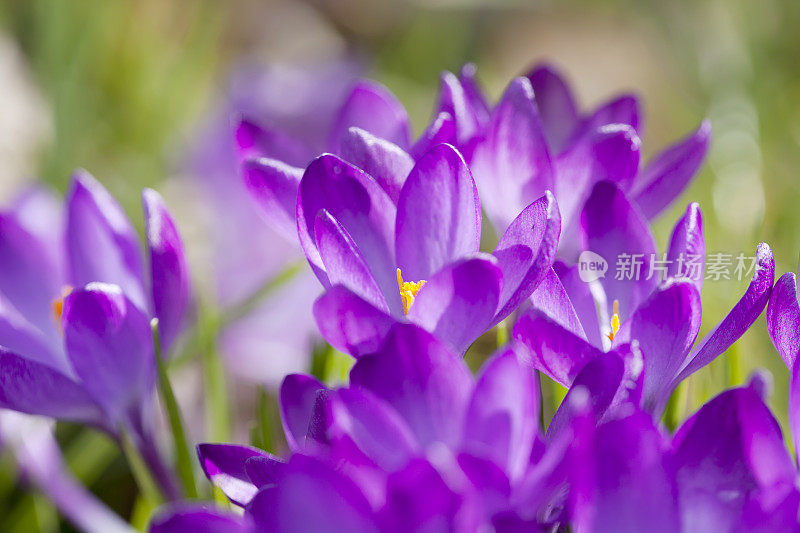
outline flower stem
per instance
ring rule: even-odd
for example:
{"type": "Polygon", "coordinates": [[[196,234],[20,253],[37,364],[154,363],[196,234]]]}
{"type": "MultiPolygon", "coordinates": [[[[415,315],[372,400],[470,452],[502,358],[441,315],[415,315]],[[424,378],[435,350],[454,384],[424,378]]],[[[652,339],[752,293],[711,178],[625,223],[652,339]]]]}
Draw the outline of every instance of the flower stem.
{"type": "Polygon", "coordinates": [[[204,374],[207,405],[207,419],[208,433],[210,440],[217,442],[224,442],[229,440],[229,409],[225,369],[217,349],[218,334],[220,329],[220,319],[218,315],[206,311],[201,319],[202,326],[207,333],[201,352],[201,357],[204,374]]]}
{"type": "Polygon", "coordinates": [[[171,385],[163,357],[158,326],[158,319],[154,318],[151,323],[154,347],[156,357],[159,381],[159,392],[169,422],[173,440],[178,474],[181,480],[185,494],[189,498],[196,499],[198,495],[196,483],[194,478],[192,458],[180,410],[171,385]]]}
{"type": "Polygon", "coordinates": [[[273,430],[275,423],[275,418],[270,407],[270,399],[266,390],[262,385],[258,389],[257,412],[257,434],[259,447],[264,450],[271,453],[276,453],[273,434],[273,430]]]}
{"type": "Polygon", "coordinates": [[[129,467],[143,497],[147,500],[154,506],[159,505],[164,499],[163,495],[155,481],[149,469],[145,460],[139,450],[132,435],[125,429],[121,429],[119,433],[121,446],[128,463],[129,467]]]}

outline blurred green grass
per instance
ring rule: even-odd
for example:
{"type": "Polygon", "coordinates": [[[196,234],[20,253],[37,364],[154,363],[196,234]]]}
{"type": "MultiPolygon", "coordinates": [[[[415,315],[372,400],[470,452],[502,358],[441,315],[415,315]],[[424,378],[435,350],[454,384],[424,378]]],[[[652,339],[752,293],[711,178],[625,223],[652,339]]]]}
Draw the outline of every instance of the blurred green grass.
{"type": "MultiPolygon", "coordinates": [[[[45,144],[38,162],[38,177],[63,192],[73,168],[85,167],[106,184],[138,222],[140,188],[160,185],[174,173],[177,161],[199,118],[225,85],[225,75],[242,53],[274,59],[284,44],[261,24],[247,20],[249,14],[278,13],[291,38],[302,44],[310,40],[305,19],[284,15],[299,7],[310,10],[350,48],[372,59],[372,75],[385,83],[406,103],[418,132],[432,111],[439,72],[474,60],[492,97],[496,98],[509,78],[542,57],[564,66],[586,104],[611,96],[609,90],[635,89],[643,94],[647,113],[645,152],[649,154],[693,128],[704,115],[714,119],[715,139],[708,165],[681,199],[655,225],[659,245],[664,246],[672,226],[690,200],[699,201],[704,210],[707,247],[710,252],[751,253],[759,241],[769,242],[776,256],[777,274],[796,269],[800,240],[800,181],[795,177],[800,164],[800,32],[800,3],[789,0],[706,0],[670,2],[619,0],[596,2],[444,2],[425,7],[425,3],[354,2],[346,8],[329,1],[294,2],[241,0],[222,2],[195,0],[161,1],[3,0],[0,4],[0,27],[19,44],[52,113],[53,135],[45,144]]],[[[770,404],[785,427],[787,371],[769,342],[762,316],[732,351],[691,378],[684,414],[724,388],[742,383],[754,368],[767,367],[776,379],[770,404]]],[[[15,488],[11,465],[6,459],[0,467],[0,531],[68,531],[42,500],[15,488]]],[[[132,513],[134,486],[121,458],[98,444],[93,453],[109,464],[100,474],[84,477],[96,493],[124,516],[132,513]]],[[[704,316],[702,334],[722,318],[746,287],[746,281],[706,282],[703,293],[704,316]]],[[[66,446],[86,436],[71,427],[60,427],[58,436],[66,446]]],[[[92,461],[74,454],[70,464],[79,473],[91,471],[92,461]]]]}

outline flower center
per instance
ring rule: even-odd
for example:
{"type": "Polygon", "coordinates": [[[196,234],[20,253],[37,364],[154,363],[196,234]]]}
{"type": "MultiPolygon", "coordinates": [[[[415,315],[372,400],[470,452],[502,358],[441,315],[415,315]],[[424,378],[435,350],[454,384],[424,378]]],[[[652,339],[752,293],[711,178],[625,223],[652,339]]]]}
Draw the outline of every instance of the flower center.
{"type": "Polygon", "coordinates": [[[619,306],[618,300],[614,300],[613,305],[613,313],[610,321],[611,331],[607,336],[609,340],[613,342],[614,338],[620,327],[619,306]]]}
{"type": "Polygon", "coordinates": [[[397,268],[396,274],[400,293],[404,310],[404,314],[407,314],[413,302],[416,295],[426,282],[426,280],[421,280],[417,282],[404,282],[400,268],[397,268]]]}
{"type": "Polygon", "coordinates": [[[61,296],[53,300],[52,304],[52,312],[54,320],[60,329],[61,326],[61,318],[63,311],[63,307],[64,299],[73,291],[73,287],[68,285],[64,285],[61,290],[61,296]]]}

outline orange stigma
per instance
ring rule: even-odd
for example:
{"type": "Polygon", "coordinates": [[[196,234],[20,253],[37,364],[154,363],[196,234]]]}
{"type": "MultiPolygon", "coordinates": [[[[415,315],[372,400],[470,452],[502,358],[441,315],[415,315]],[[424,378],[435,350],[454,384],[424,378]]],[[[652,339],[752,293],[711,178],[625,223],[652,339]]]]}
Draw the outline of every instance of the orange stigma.
{"type": "Polygon", "coordinates": [[[417,282],[404,282],[402,276],[400,267],[396,270],[398,285],[403,305],[404,314],[407,314],[419,290],[423,287],[427,280],[421,280],[417,282]]]}
{"type": "Polygon", "coordinates": [[[73,288],[68,285],[64,285],[61,290],[61,296],[53,300],[52,304],[52,309],[53,317],[57,325],[60,327],[63,310],[64,299],[72,292],[73,288]]]}
{"type": "Polygon", "coordinates": [[[609,340],[613,342],[614,338],[620,327],[619,306],[618,300],[614,300],[613,305],[613,313],[611,319],[611,331],[607,336],[609,340]]]}

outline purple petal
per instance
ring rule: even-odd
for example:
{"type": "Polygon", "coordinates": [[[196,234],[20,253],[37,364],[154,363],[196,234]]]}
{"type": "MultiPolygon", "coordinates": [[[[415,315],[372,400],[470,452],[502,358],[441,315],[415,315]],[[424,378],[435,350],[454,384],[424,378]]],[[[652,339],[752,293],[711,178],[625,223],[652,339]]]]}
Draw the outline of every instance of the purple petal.
{"type": "Polygon", "coordinates": [[[582,120],[580,124],[573,133],[571,140],[567,144],[578,141],[584,136],[588,134],[600,127],[611,124],[624,124],[632,127],[640,138],[643,136],[643,126],[641,118],[640,106],[638,98],[633,95],[622,95],[611,100],[600,106],[589,116],[582,120]]]}
{"type": "Polygon", "coordinates": [[[418,458],[413,460],[403,469],[390,475],[387,480],[387,505],[385,510],[387,522],[391,524],[387,529],[398,531],[476,531],[477,527],[472,527],[460,521],[465,519],[459,513],[466,502],[464,497],[453,490],[433,465],[426,459],[418,458]]]}
{"type": "Polygon", "coordinates": [[[396,257],[404,278],[412,280],[427,279],[446,265],[478,251],[481,232],[481,210],[476,186],[464,160],[451,145],[442,144],[435,147],[421,158],[408,176],[398,200],[396,226],[396,257]]]}
{"type": "Polygon", "coordinates": [[[712,361],[730,347],[755,321],[764,309],[770,297],[774,276],[774,260],[771,250],[767,244],[761,242],[756,249],[756,264],[752,279],[745,293],[723,320],[709,332],[689,354],[679,375],[673,382],[673,386],[712,361]]]}
{"type": "Polygon", "coordinates": [[[541,282],[530,298],[532,306],[542,312],[561,326],[582,338],[586,338],[585,332],[570,298],[556,272],[551,268],[543,278],[541,282]]]}
{"type": "Polygon", "coordinates": [[[642,355],[636,346],[626,345],[590,361],[580,370],[561,405],[554,415],[547,429],[547,437],[550,441],[571,424],[574,413],[571,408],[573,395],[580,394],[584,395],[588,393],[588,397],[592,411],[600,421],[616,417],[625,412],[625,409],[636,409],[641,399],[641,382],[644,377],[642,355]]]}
{"type": "Polygon", "coordinates": [[[80,171],[73,176],[72,187],[67,196],[67,225],[66,236],[70,283],[77,288],[95,281],[118,284],[128,297],[143,310],[147,308],[142,279],[143,263],[137,234],[121,207],[101,184],[86,172],[80,171]]]}
{"type": "Polygon", "coordinates": [[[531,204],[514,219],[501,238],[493,253],[503,273],[503,289],[495,320],[499,321],[506,317],[531,295],[552,266],[557,251],[561,224],[560,213],[554,197],[547,190],[544,195],[531,204]]]}
{"type": "Polygon", "coordinates": [[[248,459],[255,457],[271,457],[265,451],[256,448],[231,444],[214,444],[202,443],[197,446],[197,452],[201,466],[208,479],[215,485],[235,504],[241,506],[246,506],[258,491],[259,487],[252,483],[246,471],[246,463],[248,459]]]}
{"type": "Polygon", "coordinates": [[[254,533],[255,531],[248,517],[243,517],[208,506],[196,505],[182,503],[175,504],[160,511],[151,521],[149,531],[151,533],[254,533]]]}
{"type": "Polygon", "coordinates": [[[245,461],[245,472],[249,480],[259,489],[269,485],[273,485],[279,482],[282,477],[285,466],[284,462],[273,456],[269,455],[267,456],[252,456],[245,461]]]}
{"type": "Polygon", "coordinates": [[[397,322],[395,318],[366,301],[350,290],[342,286],[333,286],[314,302],[313,311],[317,325],[324,339],[338,350],[357,358],[363,355],[373,353],[380,347],[393,324],[397,322]]]}
{"type": "Polygon", "coordinates": [[[402,306],[396,280],[396,262],[394,256],[394,230],[396,209],[390,198],[377,183],[359,169],[330,154],[325,154],[311,162],[300,182],[297,211],[297,220],[301,243],[312,266],[325,285],[328,281],[312,233],[317,215],[324,208],[345,228],[355,243],[374,276],[393,313],[402,313],[402,306]]]}
{"type": "Polygon", "coordinates": [[[45,245],[46,261],[52,265],[52,271],[54,276],[59,279],[64,279],[64,253],[63,249],[64,229],[64,208],[62,198],[53,193],[50,189],[40,185],[34,185],[29,187],[13,201],[6,215],[13,218],[24,229],[45,245]]]}
{"type": "Polygon", "coordinates": [[[323,209],[318,213],[314,229],[317,246],[329,280],[332,285],[341,285],[349,289],[373,305],[385,312],[389,311],[387,304],[375,280],[360,251],[344,227],[327,211],[323,209]]]}
{"type": "Polygon", "coordinates": [[[485,96],[476,78],[477,67],[472,63],[466,63],[462,67],[458,75],[458,79],[463,89],[471,110],[477,123],[478,127],[482,129],[490,121],[490,108],[485,96]]]}
{"type": "Polygon", "coordinates": [[[444,143],[455,145],[457,144],[457,135],[455,119],[446,111],[442,111],[437,114],[411,148],[410,153],[414,160],[418,160],[427,152],[437,145],[444,143]]]}
{"type": "Polygon", "coordinates": [[[588,362],[597,357],[603,356],[603,352],[590,344],[584,339],[566,329],[542,312],[536,309],[531,309],[520,317],[513,329],[513,338],[523,344],[531,351],[532,366],[568,388],[579,372],[588,362]]]}
{"type": "Polygon", "coordinates": [[[779,278],[772,290],[767,309],[766,316],[767,329],[774,346],[789,369],[794,368],[800,348],[800,304],[798,304],[797,281],[794,273],[786,273],[779,278]]]}
{"type": "Polygon", "coordinates": [[[61,296],[62,274],[58,266],[52,259],[52,252],[64,253],[60,250],[51,250],[51,243],[43,241],[25,229],[19,221],[11,214],[0,214],[0,289],[0,293],[9,304],[53,342],[56,332],[52,311],[52,302],[61,296]]]}
{"type": "Polygon", "coordinates": [[[563,217],[577,228],[577,216],[591,192],[594,185],[601,181],[611,181],[624,191],[636,175],[639,165],[641,142],[635,131],[629,126],[622,124],[613,124],[601,127],[585,137],[558,156],[554,163],[556,172],[555,191],[563,217]]]}
{"type": "Polygon", "coordinates": [[[553,66],[544,64],[536,67],[526,75],[531,84],[547,138],[554,153],[560,152],[578,122],[578,111],[575,101],[568,85],[559,72],[553,66]]]}
{"type": "Polygon", "coordinates": [[[705,252],[705,242],[703,232],[702,213],[698,204],[694,202],[688,205],[686,212],[677,223],[673,230],[667,255],[668,266],[667,277],[682,277],[690,279],[695,285],[699,293],[702,289],[704,274],[705,252]]]}
{"type": "Polygon", "coordinates": [[[585,457],[575,461],[573,486],[571,497],[573,501],[573,525],[579,531],[652,532],[672,532],[680,530],[680,517],[677,501],[677,491],[672,477],[666,452],[668,445],[649,415],[638,412],[627,417],[610,421],[600,426],[593,435],[579,434],[575,438],[591,444],[584,448],[585,457]]]}
{"type": "Polygon", "coordinates": [[[465,259],[448,265],[429,279],[419,292],[409,310],[407,318],[447,342],[459,353],[464,353],[473,342],[493,325],[493,320],[503,282],[501,271],[493,257],[485,254],[481,254],[471,259],[465,259]]]}
{"type": "Polygon", "coordinates": [[[103,406],[111,419],[116,420],[150,396],[155,377],[155,362],[151,330],[149,320],[123,293],[118,286],[92,282],[84,288],[72,292],[64,301],[62,320],[66,350],[77,374],[81,379],[86,389],[99,404],[103,406]]]}
{"type": "Polygon", "coordinates": [[[597,309],[591,286],[582,280],[577,265],[569,267],[562,262],[555,261],[553,268],[558,275],[560,281],[574,308],[589,342],[597,347],[603,347],[603,342],[597,309]]]}
{"type": "Polygon", "coordinates": [[[39,415],[91,424],[100,424],[104,419],[100,408],[81,385],[63,374],[46,365],[24,358],[0,348],[0,407],[31,414],[39,415]]]}
{"type": "Polygon", "coordinates": [[[380,353],[360,358],[350,373],[351,387],[366,389],[389,403],[407,422],[423,447],[437,441],[452,445],[460,439],[463,419],[473,386],[472,376],[460,356],[443,343],[419,327],[409,324],[397,324],[392,330],[380,353]]]}
{"type": "MultiPolygon", "coordinates": [[[[439,98],[437,109],[439,114],[446,113],[452,117],[454,125],[454,132],[456,145],[466,158],[470,158],[476,137],[481,133],[482,126],[479,122],[479,115],[482,111],[478,102],[478,108],[473,108],[475,93],[467,93],[467,86],[463,85],[460,79],[450,72],[444,71],[440,77],[439,98]]],[[[475,89],[475,85],[468,82],[470,90],[475,89]]]]}
{"type": "Polygon", "coordinates": [[[143,193],[143,201],[145,217],[146,241],[150,257],[151,288],[154,314],[158,321],[159,331],[164,352],[168,353],[173,342],[180,332],[185,320],[190,297],[190,277],[183,244],[177,228],[160,195],[151,189],[145,189],[143,193]]]}
{"type": "Polygon", "coordinates": [[[640,270],[637,277],[635,269],[627,268],[624,273],[633,274],[633,279],[629,279],[625,276],[618,280],[616,273],[609,272],[600,280],[607,297],[607,314],[611,317],[613,300],[618,300],[619,304],[620,316],[624,321],[649,294],[658,283],[657,275],[650,276],[650,266],[656,252],[655,242],[647,222],[621,191],[612,182],[601,182],[596,185],[581,214],[581,234],[584,248],[600,255],[608,262],[610,270],[627,257],[629,265],[640,264],[640,270]]]}
{"type": "Polygon", "coordinates": [[[646,167],[636,181],[631,191],[631,196],[646,217],[652,219],[671,203],[688,185],[694,177],[702,164],[710,142],[711,132],[711,125],[709,121],[703,121],[699,127],[693,133],[657,155],[646,167]]]}
{"type": "Polygon", "coordinates": [[[303,167],[308,163],[311,150],[302,142],[281,131],[274,128],[263,128],[251,121],[245,119],[240,121],[235,129],[234,134],[236,149],[239,161],[243,161],[255,158],[274,158],[292,166],[303,167]]]}
{"type": "Polygon", "coordinates": [[[791,458],[785,447],[779,426],[767,407],[753,390],[748,387],[726,391],[710,401],[678,429],[673,440],[674,457],[684,525],[688,528],[731,530],[735,528],[742,516],[744,504],[758,487],[775,487],[781,484],[792,486],[796,477],[796,472],[791,458]]]}
{"type": "Polygon", "coordinates": [[[296,219],[298,188],[303,173],[302,169],[290,166],[275,159],[260,158],[246,160],[242,165],[242,171],[244,182],[251,197],[254,201],[262,218],[290,242],[296,242],[297,236],[297,223],[296,219]]]}
{"type": "Polygon", "coordinates": [[[534,441],[539,430],[539,386],[533,370],[512,345],[496,355],[484,364],[478,377],[465,421],[464,440],[465,450],[479,456],[491,458],[508,473],[512,480],[520,476],[528,466],[534,441]]]}
{"type": "Polygon", "coordinates": [[[326,396],[324,411],[324,441],[331,442],[343,438],[350,439],[368,458],[387,471],[397,470],[403,467],[412,456],[420,452],[415,437],[402,417],[384,401],[364,389],[347,389],[343,388],[332,392],[326,396]]]}
{"type": "Polygon", "coordinates": [[[696,339],[700,326],[702,314],[700,296],[692,283],[684,280],[673,280],[656,289],[636,310],[630,318],[624,321],[621,328],[614,339],[614,345],[631,340],[637,340],[644,357],[644,410],[652,411],[662,404],[669,392],[671,383],[680,370],[686,355],[696,339]]]}
{"type": "Polygon", "coordinates": [[[248,506],[248,512],[253,518],[260,531],[301,532],[316,533],[322,531],[336,531],[358,533],[379,531],[374,515],[366,498],[354,481],[344,474],[334,470],[324,462],[311,457],[295,454],[288,463],[284,477],[278,485],[262,489],[248,506]]]}
{"type": "Polygon", "coordinates": [[[281,386],[279,399],[281,420],[288,445],[294,451],[301,449],[308,429],[315,400],[318,391],[327,389],[324,385],[314,378],[308,375],[290,374],[284,380],[281,386]]]}
{"type": "Polygon", "coordinates": [[[0,296],[0,346],[14,352],[24,354],[25,358],[34,361],[44,364],[68,375],[72,373],[71,366],[63,350],[62,340],[56,332],[56,315],[52,316],[54,334],[47,336],[33,325],[5,300],[0,296]]]}
{"type": "Polygon", "coordinates": [[[791,369],[791,373],[788,392],[788,421],[795,452],[796,455],[800,449],[800,364],[794,364],[791,369]]]}
{"type": "Polygon", "coordinates": [[[553,187],[554,182],[550,156],[529,80],[525,78],[518,78],[512,81],[494,110],[487,130],[486,137],[476,148],[470,165],[478,187],[483,206],[498,233],[504,231],[509,223],[528,205],[553,187]]]}
{"type": "Polygon", "coordinates": [[[402,105],[387,88],[375,82],[363,80],[357,83],[352,89],[349,96],[343,105],[335,121],[331,132],[330,143],[334,153],[339,153],[346,138],[348,129],[352,127],[357,127],[394,144],[405,150],[410,145],[410,127],[407,112],[402,105]]]}
{"type": "Polygon", "coordinates": [[[132,301],[142,309],[147,309],[143,283],[143,262],[137,234],[121,207],[101,184],[87,173],[80,171],[74,175],[72,186],[67,198],[68,207],[66,237],[70,284],[77,287],[96,281],[117,284],[132,301]]]}
{"type": "Polygon", "coordinates": [[[348,130],[342,144],[341,157],[361,169],[375,180],[396,204],[398,200],[403,185],[414,164],[414,159],[400,147],[390,142],[375,136],[361,129],[353,127],[348,130]]]}

